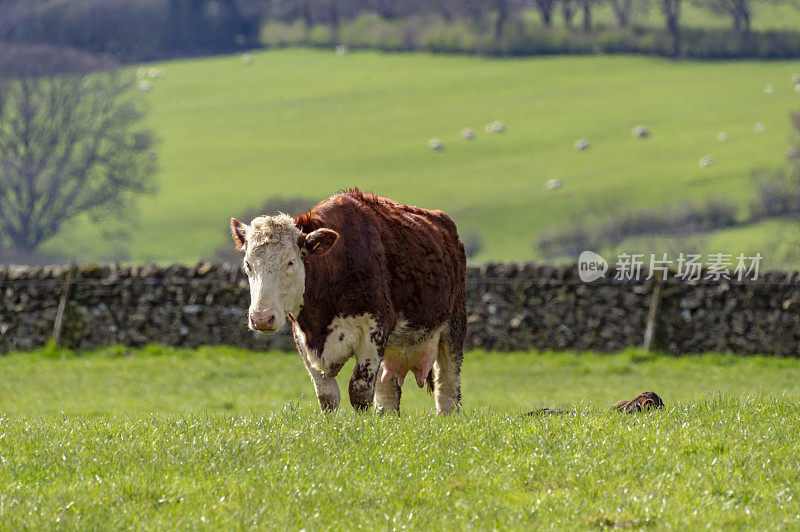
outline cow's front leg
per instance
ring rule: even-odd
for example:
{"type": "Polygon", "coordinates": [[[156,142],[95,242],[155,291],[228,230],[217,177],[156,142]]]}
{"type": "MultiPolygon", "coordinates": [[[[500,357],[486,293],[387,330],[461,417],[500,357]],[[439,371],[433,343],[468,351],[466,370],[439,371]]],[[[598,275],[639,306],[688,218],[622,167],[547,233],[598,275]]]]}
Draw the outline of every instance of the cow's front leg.
{"type": "Polygon", "coordinates": [[[340,393],[338,385],[334,377],[323,373],[317,369],[310,363],[304,350],[300,350],[303,361],[311,377],[319,404],[323,411],[331,411],[338,408],[340,400],[340,393]]]}
{"type": "Polygon", "coordinates": [[[372,405],[375,394],[375,384],[381,361],[376,348],[373,346],[356,353],[356,363],[349,384],[349,395],[352,406],[357,410],[366,410],[372,405]]]}

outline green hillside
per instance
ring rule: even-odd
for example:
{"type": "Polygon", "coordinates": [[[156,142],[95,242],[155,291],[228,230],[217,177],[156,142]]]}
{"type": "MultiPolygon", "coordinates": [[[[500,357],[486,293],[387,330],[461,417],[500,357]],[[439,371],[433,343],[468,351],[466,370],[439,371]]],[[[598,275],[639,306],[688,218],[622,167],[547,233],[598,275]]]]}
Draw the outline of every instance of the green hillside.
{"type": "MultiPolygon", "coordinates": [[[[754,189],[749,173],[754,167],[780,165],[790,140],[789,112],[800,109],[800,98],[790,80],[800,68],[795,62],[680,62],[644,57],[554,57],[511,59],[359,52],[338,56],[331,51],[294,49],[254,53],[251,66],[234,56],[170,62],[154,65],[167,71],[143,97],[150,105],[152,126],[160,138],[160,194],[144,201],[129,244],[129,261],[193,262],[228,243],[227,219],[259,206],[269,197],[302,195],[321,199],[353,184],[402,201],[450,212],[463,230],[481,230],[485,245],[477,260],[516,260],[536,258],[534,244],[543,229],[578,219],[610,216],[617,211],[722,195],[745,207],[754,189]],[[501,119],[508,129],[504,134],[486,135],[484,123],[501,119]],[[632,137],[631,127],[644,123],[653,132],[648,140],[632,137]],[[446,148],[440,153],[426,147],[431,137],[441,138],[446,148]],[[460,131],[467,126],[477,131],[474,142],[461,140],[460,131]],[[578,138],[587,138],[592,147],[580,153],[572,146],[578,138]],[[698,160],[709,154],[717,161],[712,167],[700,168],[698,160]],[[544,184],[557,177],[564,187],[550,192],[544,184]],[[752,126],[763,122],[765,131],[756,134],[752,126]],[[728,141],[717,142],[719,132],[727,132],[728,141]]],[[[44,246],[47,252],[76,254],[82,260],[110,258],[125,244],[99,240],[99,230],[82,220],[44,246]]],[[[743,230],[741,238],[716,239],[755,251],[777,233],[768,226],[743,230]]]]}

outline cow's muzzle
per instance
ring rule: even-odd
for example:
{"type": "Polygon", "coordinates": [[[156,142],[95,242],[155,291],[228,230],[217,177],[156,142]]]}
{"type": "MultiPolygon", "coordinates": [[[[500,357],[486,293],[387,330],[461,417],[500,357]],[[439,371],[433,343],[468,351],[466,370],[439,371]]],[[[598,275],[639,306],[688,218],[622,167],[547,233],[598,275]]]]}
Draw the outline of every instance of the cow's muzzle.
{"type": "Polygon", "coordinates": [[[262,311],[252,312],[249,313],[249,324],[250,328],[256,331],[264,333],[273,333],[277,331],[282,324],[276,311],[262,311]]]}

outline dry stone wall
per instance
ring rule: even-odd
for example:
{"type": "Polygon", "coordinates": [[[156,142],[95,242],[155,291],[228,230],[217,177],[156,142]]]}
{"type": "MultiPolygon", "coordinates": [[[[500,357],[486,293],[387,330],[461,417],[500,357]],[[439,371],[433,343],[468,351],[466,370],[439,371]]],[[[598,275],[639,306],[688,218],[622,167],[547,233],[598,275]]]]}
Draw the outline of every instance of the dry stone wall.
{"type": "MultiPolygon", "coordinates": [[[[152,342],[185,347],[225,344],[254,349],[294,349],[288,327],[271,337],[250,332],[246,326],[246,310],[250,299],[247,279],[236,264],[203,264],[192,267],[143,265],[128,267],[87,265],[74,269],[75,277],[69,288],[62,329],[62,343],[75,349],[119,343],[136,346],[152,342]]],[[[473,266],[468,269],[468,348],[507,350],[545,349],[611,351],[642,344],[656,281],[613,281],[614,268],[602,279],[588,284],[580,281],[575,266],[552,266],[522,263],[473,266]]],[[[668,279],[662,283],[659,310],[655,317],[655,348],[679,354],[722,350],[746,354],[760,353],[784,356],[800,356],[800,275],[796,272],[768,272],[755,282],[738,283],[732,281],[689,283],[668,279]]],[[[69,266],[0,266],[0,352],[29,350],[46,344],[52,333],[69,266]]]]}

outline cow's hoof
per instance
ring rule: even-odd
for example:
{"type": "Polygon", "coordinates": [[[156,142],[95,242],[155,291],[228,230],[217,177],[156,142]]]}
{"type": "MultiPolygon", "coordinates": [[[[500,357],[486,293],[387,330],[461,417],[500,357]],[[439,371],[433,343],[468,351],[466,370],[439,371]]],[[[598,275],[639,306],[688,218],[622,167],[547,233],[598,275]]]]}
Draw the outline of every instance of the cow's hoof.
{"type": "Polygon", "coordinates": [[[323,396],[317,398],[321,409],[324,412],[331,412],[337,410],[339,405],[339,401],[338,398],[332,397],[327,397],[323,396]]]}

